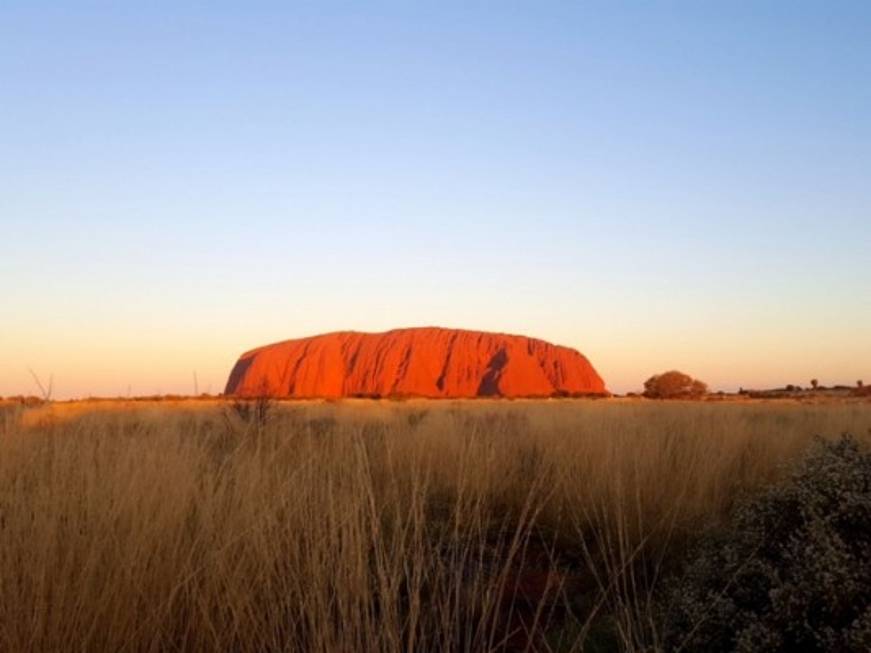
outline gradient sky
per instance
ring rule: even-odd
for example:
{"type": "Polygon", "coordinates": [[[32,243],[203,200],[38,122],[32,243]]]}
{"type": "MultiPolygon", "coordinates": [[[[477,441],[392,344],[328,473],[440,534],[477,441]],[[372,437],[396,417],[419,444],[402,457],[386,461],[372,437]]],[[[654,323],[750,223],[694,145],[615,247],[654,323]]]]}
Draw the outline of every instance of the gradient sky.
{"type": "Polygon", "coordinates": [[[28,368],[54,380],[56,397],[191,392],[196,370],[200,391],[220,392],[237,354],[256,345],[332,330],[435,325],[524,333],[580,349],[616,392],[638,389],[651,373],[679,367],[721,389],[871,380],[871,3],[596,3],[48,2],[6,0],[0,11],[0,396],[35,391],[28,368]]]}

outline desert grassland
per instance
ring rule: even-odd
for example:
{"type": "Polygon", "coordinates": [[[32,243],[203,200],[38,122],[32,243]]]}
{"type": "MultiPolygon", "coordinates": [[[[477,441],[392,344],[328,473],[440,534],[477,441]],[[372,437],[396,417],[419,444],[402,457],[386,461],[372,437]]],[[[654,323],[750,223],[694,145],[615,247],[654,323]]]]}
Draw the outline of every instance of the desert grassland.
{"type": "Polygon", "coordinates": [[[698,533],[723,519],[739,498],[780,477],[816,436],[834,437],[845,431],[871,443],[871,404],[560,401],[389,402],[298,402],[275,405],[263,421],[221,402],[60,404],[29,410],[7,405],[0,410],[0,651],[320,651],[324,653],[414,651],[661,651],[656,595],[665,575],[698,533]]]}

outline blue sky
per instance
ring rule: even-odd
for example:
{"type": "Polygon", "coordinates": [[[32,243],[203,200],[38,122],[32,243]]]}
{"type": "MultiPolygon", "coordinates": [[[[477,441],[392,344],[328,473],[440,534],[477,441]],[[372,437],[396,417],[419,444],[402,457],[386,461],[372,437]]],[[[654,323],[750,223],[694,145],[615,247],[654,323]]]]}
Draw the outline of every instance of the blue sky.
{"type": "Polygon", "coordinates": [[[819,380],[852,383],[871,371],[871,33],[871,5],[864,3],[452,3],[152,3],[147,4],[6,2],[0,8],[0,268],[5,288],[0,314],[0,396],[32,390],[28,367],[54,376],[58,396],[191,391],[194,370],[203,389],[220,390],[238,352],[267,342],[337,329],[371,330],[431,324],[524,333],[579,348],[617,391],[636,389],[652,373],[677,366],[725,389],[819,380]]]}

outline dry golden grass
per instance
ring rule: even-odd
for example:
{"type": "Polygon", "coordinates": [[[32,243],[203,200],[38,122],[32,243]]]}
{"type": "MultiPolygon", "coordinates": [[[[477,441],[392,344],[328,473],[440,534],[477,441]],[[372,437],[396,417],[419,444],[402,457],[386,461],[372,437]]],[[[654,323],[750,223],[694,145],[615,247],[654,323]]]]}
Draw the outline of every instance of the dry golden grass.
{"type": "Polygon", "coordinates": [[[658,634],[652,599],[661,573],[694,533],[725,516],[738,496],[776,478],[816,435],[835,436],[846,430],[869,441],[871,404],[666,403],[595,401],[503,402],[406,402],[283,403],[264,425],[241,418],[225,403],[46,409],[28,414],[11,405],[0,410],[0,651],[292,651],[349,652],[540,650],[658,650],[658,634]]]}

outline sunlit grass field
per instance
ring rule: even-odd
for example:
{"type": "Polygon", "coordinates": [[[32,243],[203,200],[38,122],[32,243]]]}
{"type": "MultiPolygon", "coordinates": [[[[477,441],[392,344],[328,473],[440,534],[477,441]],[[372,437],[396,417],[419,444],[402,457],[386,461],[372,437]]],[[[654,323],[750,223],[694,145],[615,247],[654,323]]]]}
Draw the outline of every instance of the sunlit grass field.
{"type": "Polygon", "coordinates": [[[259,414],[228,402],[70,404],[31,409],[10,405],[0,409],[0,651],[295,651],[332,653],[428,651],[662,651],[657,601],[662,580],[698,534],[724,520],[736,501],[782,476],[817,435],[831,438],[848,431],[865,443],[871,442],[871,403],[550,401],[279,403],[259,414]]]}

